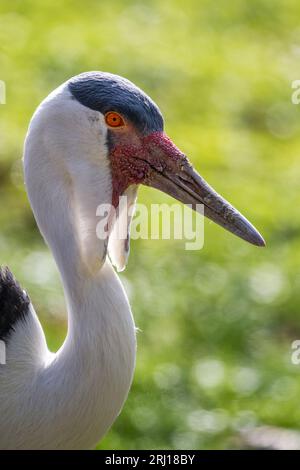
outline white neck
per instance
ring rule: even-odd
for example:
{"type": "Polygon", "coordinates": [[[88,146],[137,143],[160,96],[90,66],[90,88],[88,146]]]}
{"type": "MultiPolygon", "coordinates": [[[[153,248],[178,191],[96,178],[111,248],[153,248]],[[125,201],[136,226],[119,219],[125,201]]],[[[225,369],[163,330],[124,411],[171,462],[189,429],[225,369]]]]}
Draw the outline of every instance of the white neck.
{"type": "MultiPolygon", "coordinates": [[[[55,443],[57,436],[64,441],[63,448],[90,448],[98,442],[117,417],[127,396],[131,384],[135,361],[135,336],[134,325],[127,299],[120,282],[109,262],[106,262],[97,276],[80,281],[66,289],[69,321],[67,337],[62,347],[47,366],[40,374],[41,402],[51,403],[54,414],[48,417],[53,423],[51,441],[55,443]],[[48,398],[45,397],[45,384],[52,383],[48,398]]],[[[47,446],[49,446],[49,435],[47,435],[47,446]]]]}
{"type": "MultiPolygon", "coordinates": [[[[32,122],[25,149],[25,179],[30,200],[38,225],[54,256],[62,278],[68,311],[68,335],[62,347],[55,355],[45,357],[45,366],[38,371],[34,397],[34,411],[28,411],[29,419],[47,419],[44,436],[40,428],[36,427],[36,437],[31,430],[32,442],[39,442],[38,447],[67,448],[89,448],[95,445],[117,417],[127,396],[131,384],[135,362],[136,341],[134,324],[129,304],[122,285],[106,257],[106,243],[96,239],[96,208],[99,203],[108,201],[111,196],[111,189],[106,185],[108,169],[99,162],[89,163],[95,167],[88,174],[98,174],[101,181],[76,181],[76,177],[84,178],[84,171],[69,174],[65,168],[43,144],[40,126],[32,122]],[[93,256],[96,261],[91,270],[89,264],[93,256]],[[35,413],[40,408],[44,418],[35,413]],[[80,231],[84,225],[85,232],[80,231]]],[[[82,155],[87,149],[71,149],[80,153],[78,157],[92,160],[91,155],[82,155]]]]}

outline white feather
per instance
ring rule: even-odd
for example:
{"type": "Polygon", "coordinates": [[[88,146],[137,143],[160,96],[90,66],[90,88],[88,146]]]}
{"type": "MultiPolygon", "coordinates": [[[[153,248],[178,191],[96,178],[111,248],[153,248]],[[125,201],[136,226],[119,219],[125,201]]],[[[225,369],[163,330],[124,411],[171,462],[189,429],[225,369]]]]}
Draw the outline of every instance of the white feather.
{"type": "Polygon", "coordinates": [[[51,94],[39,107],[32,119],[26,141],[24,156],[25,181],[32,208],[40,230],[53,253],[62,278],[68,313],[68,333],[62,348],[55,354],[48,351],[43,331],[32,306],[26,318],[18,322],[7,343],[7,364],[0,369],[0,449],[77,449],[92,448],[106,432],[119,414],[130,388],[135,364],[136,343],[134,322],[126,295],[118,278],[106,257],[107,241],[98,239],[96,235],[96,208],[101,203],[110,203],[112,190],[111,176],[106,144],[106,128],[102,114],[84,107],[74,100],[65,85],[51,94]]]}

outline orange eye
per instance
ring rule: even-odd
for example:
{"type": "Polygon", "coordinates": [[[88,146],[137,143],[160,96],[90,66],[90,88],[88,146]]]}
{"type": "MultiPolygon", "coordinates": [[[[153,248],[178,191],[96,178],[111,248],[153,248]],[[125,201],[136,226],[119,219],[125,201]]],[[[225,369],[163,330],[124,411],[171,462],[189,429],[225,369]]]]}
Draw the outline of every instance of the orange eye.
{"type": "Polygon", "coordinates": [[[120,127],[125,125],[123,118],[117,113],[115,112],[109,112],[105,114],[105,120],[107,125],[111,127],[120,127]]]}

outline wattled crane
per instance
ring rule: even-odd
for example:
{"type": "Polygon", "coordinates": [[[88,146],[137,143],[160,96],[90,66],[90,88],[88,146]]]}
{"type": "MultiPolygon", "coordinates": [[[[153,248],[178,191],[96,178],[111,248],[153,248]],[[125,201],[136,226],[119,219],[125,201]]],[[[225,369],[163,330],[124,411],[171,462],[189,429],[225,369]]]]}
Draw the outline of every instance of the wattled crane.
{"type": "MultiPolygon", "coordinates": [[[[0,339],[6,343],[6,365],[0,365],[0,449],[79,449],[92,448],[106,432],[120,413],[132,382],[136,352],[135,325],[125,292],[112,264],[120,271],[125,266],[129,250],[129,236],[119,239],[110,235],[118,222],[118,217],[107,222],[107,237],[98,237],[96,211],[99,204],[107,204],[117,210],[120,196],[127,196],[127,208],[135,204],[138,186],[142,184],[156,188],[195,208],[197,204],[204,204],[206,216],[233,233],[255,245],[264,246],[263,239],[252,225],[237,211],[211,188],[193,168],[186,157],[172,142],[164,132],[163,118],[157,105],[142,91],[128,80],[112,74],[99,72],[87,72],[72,78],[51,93],[39,106],[31,121],[25,143],[24,156],[25,183],[32,209],[40,231],[52,252],[62,279],[68,314],[68,331],[66,339],[56,354],[49,352],[41,325],[28,296],[20,287],[8,269],[2,269],[0,279],[0,339]]],[[[122,217],[129,234],[130,217],[122,217]]]]}

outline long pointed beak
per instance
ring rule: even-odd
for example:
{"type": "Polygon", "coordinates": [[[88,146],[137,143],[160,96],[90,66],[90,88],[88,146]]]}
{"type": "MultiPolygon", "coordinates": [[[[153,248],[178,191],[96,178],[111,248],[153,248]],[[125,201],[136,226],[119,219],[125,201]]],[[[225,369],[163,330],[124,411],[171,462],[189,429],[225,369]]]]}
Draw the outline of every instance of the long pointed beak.
{"type": "Polygon", "coordinates": [[[143,183],[144,184],[162,191],[166,193],[185,204],[191,205],[195,211],[198,205],[203,203],[205,216],[237,236],[257,246],[265,246],[265,241],[261,235],[249,221],[220,195],[202,178],[192,166],[185,155],[180,151],[164,133],[157,132],[147,136],[144,140],[144,144],[147,149],[147,155],[149,155],[148,163],[150,167],[146,178],[143,183]]]}

